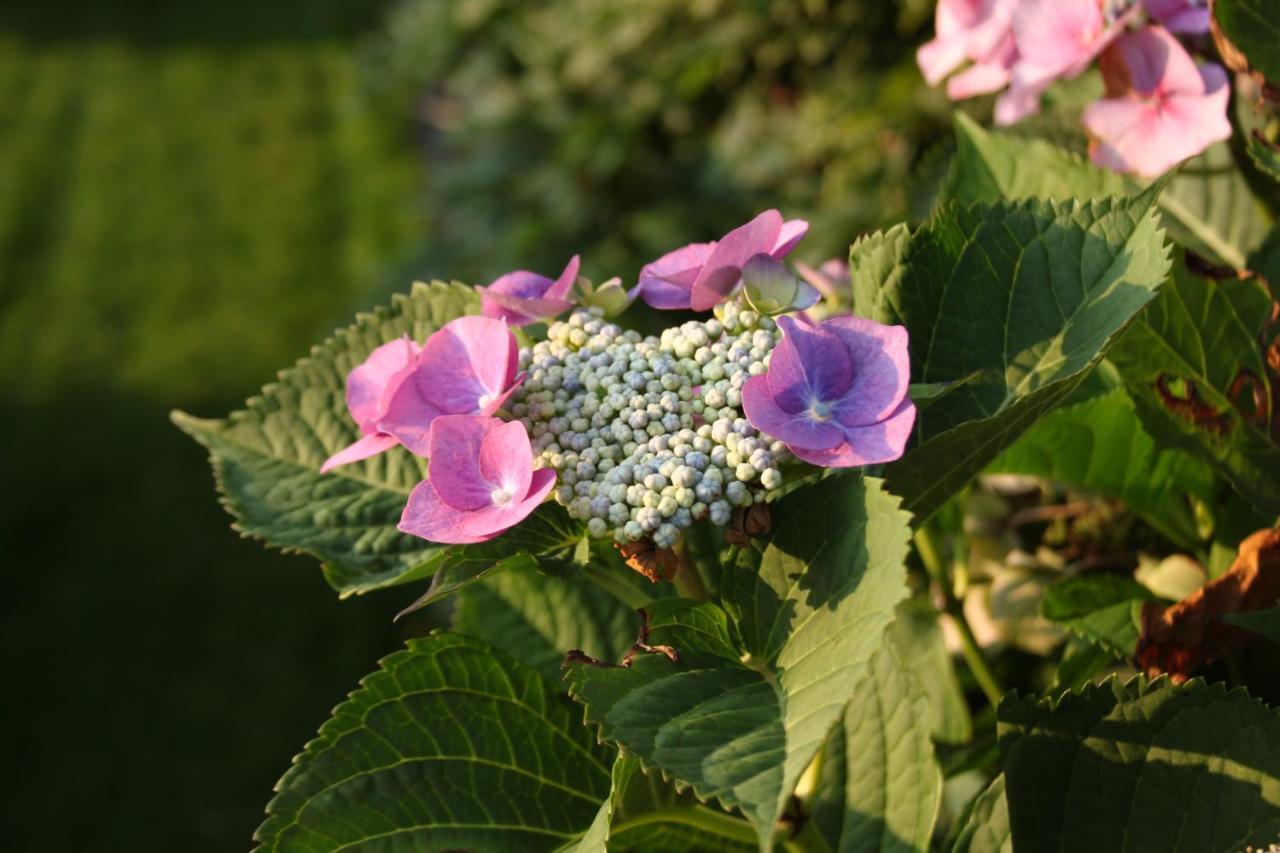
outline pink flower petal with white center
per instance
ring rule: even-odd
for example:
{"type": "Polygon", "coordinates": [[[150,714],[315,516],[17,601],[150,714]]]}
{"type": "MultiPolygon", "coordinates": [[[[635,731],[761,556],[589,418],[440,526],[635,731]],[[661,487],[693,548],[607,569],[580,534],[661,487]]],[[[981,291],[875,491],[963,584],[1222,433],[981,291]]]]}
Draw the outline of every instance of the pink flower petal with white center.
{"type": "Polygon", "coordinates": [[[796,447],[791,448],[793,454],[802,460],[821,467],[854,467],[889,462],[901,457],[915,421],[916,409],[913,403],[907,398],[887,420],[878,423],[845,430],[845,440],[831,450],[812,450],[796,447]]]}
{"type": "Polygon", "coordinates": [[[716,244],[691,289],[690,306],[695,311],[709,310],[732,293],[740,279],[741,267],[756,254],[769,254],[779,243],[783,222],[779,211],[771,209],[763,212],[748,223],[730,232],[716,244]]]}
{"type": "Polygon", "coordinates": [[[792,448],[807,448],[815,450],[827,450],[835,447],[844,441],[843,431],[833,422],[816,420],[804,412],[789,412],[780,408],[770,392],[768,380],[763,376],[753,376],[745,383],[741,392],[744,412],[750,424],[765,434],[782,441],[792,448]]]}
{"type": "Polygon", "coordinates": [[[907,331],[904,327],[885,325],[859,317],[844,316],[831,318],[822,323],[821,328],[837,336],[846,347],[852,367],[853,375],[847,391],[833,408],[832,414],[844,427],[856,427],[881,421],[895,411],[908,393],[910,374],[907,331]]]}
{"type": "MultiPolygon", "coordinates": [[[[503,423],[495,418],[464,415],[445,415],[435,419],[430,430],[428,455],[430,459],[428,475],[436,494],[447,504],[457,510],[474,511],[491,505],[494,486],[485,477],[480,464],[481,453],[486,435],[503,423]]],[[[518,422],[515,426],[524,431],[518,422]]]]}
{"type": "Polygon", "coordinates": [[[392,388],[404,370],[412,365],[420,348],[407,337],[402,337],[379,346],[358,366],[347,375],[346,402],[352,417],[366,434],[372,432],[375,423],[381,416],[388,389],[392,388]]]}
{"type": "Polygon", "coordinates": [[[478,453],[479,472],[492,489],[504,489],[513,499],[528,493],[533,471],[533,453],[526,429],[520,422],[499,423],[489,428],[478,453]]]}
{"type": "Polygon", "coordinates": [[[522,521],[535,511],[555,485],[555,472],[549,468],[533,472],[530,490],[526,495],[502,506],[490,505],[474,511],[460,510],[446,503],[435,489],[430,478],[414,487],[397,528],[404,533],[442,544],[470,544],[491,540],[522,521]]]}
{"type": "Polygon", "coordinates": [[[709,242],[690,244],[668,253],[643,267],[638,278],[637,293],[649,306],[662,310],[689,310],[690,292],[693,284],[716,244],[709,242]]]}
{"type": "Polygon", "coordinates": [[[795,413],[809,410],[817,402],[825,403],[838,400],[848,391],[856,373],[849,352],[839,337],[824,327],[807,324],[788,316],[781,316],[777,321],[784,338],[773,351],[766,374],[770,395],[781,409],[795,413]]]}
{"type": "Polygon", "coordinates": [[[373,433],[363,437],[327,459],[320,469],[320,473],[324,474],[337,467],[365,459],[386,451],[400,443],[394,436],[380,433],[373,433]]]}
{"type": "Polygon", "coordinates": [[[769,253],[772,258],[778,260],[790,253],[807,233],[810,224],[806,221],[797,219],[785,221],[782,225],[774,247],[769,253]]]}

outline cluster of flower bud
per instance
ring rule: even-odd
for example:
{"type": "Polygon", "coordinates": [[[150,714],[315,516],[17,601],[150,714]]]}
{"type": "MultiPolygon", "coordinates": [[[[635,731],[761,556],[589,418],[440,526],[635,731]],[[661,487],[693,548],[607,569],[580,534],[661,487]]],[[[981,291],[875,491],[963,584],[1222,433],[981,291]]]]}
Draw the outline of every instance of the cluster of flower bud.
{"type": "Polygon", "coordinates": [[[733,508],[749,506],[783,484],[782,466],[792,460],[783,443],[760,434],[742,415],[741,388],[749,377],[763,374],[780,334],[774,321],[732,302],[717,307],[715,317],[667,329],[658,337],[645,337],[604,320],[599,309],[579,309],[549,327],[546,340],[520,350],[519,367],[529,375],[507,403],[507,414],[525,423],[538,465],[557,471],[555,498],[574,518],[585,520],[592,537],[611,535],[621,544],[649,537],[660,548],[674,547],[685,528],[705,516],[718,526],[728,524],[733,508]]]}

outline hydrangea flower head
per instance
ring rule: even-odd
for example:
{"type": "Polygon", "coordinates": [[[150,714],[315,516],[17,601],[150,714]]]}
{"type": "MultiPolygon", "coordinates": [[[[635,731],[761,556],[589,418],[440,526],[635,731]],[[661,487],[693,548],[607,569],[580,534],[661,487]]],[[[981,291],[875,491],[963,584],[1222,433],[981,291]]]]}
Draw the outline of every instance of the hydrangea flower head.
{"type": "Polygon", "coordinates": [[[1103,57],[1102,66],[1109,96],[1086,107],[1082,120],[1092,136],[1091,155],[1095,163],[1119,171],[1155,177],[1232,133],[1226,114],[1230,90],[1228,76],[1220,66],[1210,63],[1198,67],[1183,47],[1164,27],[1150,26],[1118,38],[1103,57]]]}
{"type": "Polygon", "coordinates": [[[577,278],[580,262],[579,256],[574,255],[555,281],[536,273],[520,270],[505,274],[486,287],[475,288],[482,295],[482,314],[486,317],[504,320],[514,327],[548,321],[571,308],[574,303],[567,297],[577,278]]]}
{"type": "Polygon", "coordinates": [[[325,473],[334,468],[370,457],[397,445],[400,441],[392,435],[380,430],[378,426],[385,416],[391,396],[412,370],[421,351],[420,347],[406,336],[384,344],[375,349],[362,364],[351,370],[347,377],[346,400],[349,412],[359,427],[361,438],[329,458],[322,466],[321,472],[325,473]]]}
{"type": "Polygon", "coordinates": [[[449,544],[468,544],[490,540],[530,516],[555,485],[556,473],[548,468],[533,470],[533,454],[526,428],[519,422],[508,423],[486,416],[446,415],[434,420],[430,433],[428,478],[413,489],[398,526],[402,532],[435,542],[449,544]]]}
{"type": "Polygon", "coordinates": [[[891,461],[902,455],[917,413],[908,395],[909,379],[908,335],[904,327],[879,324],[864,318],[834,317],[814,326],[786,316],[777,320],[784,336],[773,352],[766,374],[747,379],[742,391],[743,408],[749,422],[758,429],[783,441],[796,457],[821,467],[851,467],[891,461]]]}
{"type": "Polygon", "coordinates": [[[732,295],[740,283],[742,268],[752,257],[763,254],[777,261],[787,255],[807,232],[809,224],[803,220],[784,221],[778,211],[770,209],[760,214],[748,223],[731,231],[718,241],[690,244],[665,255],[642,268],[638,285],[639,295],[652,307],[665,310],[709,310],[732,295]]]}

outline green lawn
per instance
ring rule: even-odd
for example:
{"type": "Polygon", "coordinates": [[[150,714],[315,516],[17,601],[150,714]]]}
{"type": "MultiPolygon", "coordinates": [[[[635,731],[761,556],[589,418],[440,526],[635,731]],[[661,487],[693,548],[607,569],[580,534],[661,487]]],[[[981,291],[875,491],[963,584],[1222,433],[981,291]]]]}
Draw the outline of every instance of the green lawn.
{"type": "Polygon", "coordinates": [[[276,778],[334,705],[399,640],[389,617],[403,602],[397,597],[338,603],[310,559],[273,555],[230,532],[201,452],[167,423],[169,408],[220,416],[353,312],[371,304],[387,270],[415,239],[418,178],[409,135],[360,113],[353,92],[355,38],[378,22],[379,4],[348,2],[88,4],[10,0],[0,11],[0,433],[0,531],[6,587],[0,611],[7,666],[5,713],[11,786],[0,825],[8,849],[244,850],[276,778]]]}

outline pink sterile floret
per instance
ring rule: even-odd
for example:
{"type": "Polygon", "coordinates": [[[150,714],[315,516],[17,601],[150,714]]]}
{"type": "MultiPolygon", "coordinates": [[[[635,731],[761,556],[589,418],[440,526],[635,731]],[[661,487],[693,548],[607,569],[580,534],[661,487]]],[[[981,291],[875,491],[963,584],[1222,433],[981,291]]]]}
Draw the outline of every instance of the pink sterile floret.
{"type": "Polygon", "coordinates": [[[517,377],[518,355],[517,341],[504,320],[467,315],[450,322],[430,336],[422,348],[405,338],[382,345],[348,375],[347,404],[364,437],[325,461],[322,471],[363,459],[401,444],[417,455],[428,456],[429,432],[433,421],[444,414],[492,414],[499,410],[520,381],[517,377]]]}
{"type": "Polygon", "coordinates": [[[1220,66],[1211,63],[1198,67],[1183,47],[1164,27],[1153,26],[1119,37],[1103,56],[1102,69],[1109,96],[1087,106],[1082,121],[1092,136],[1091,155],[1095,163],[1122,172],[1132,172],[1146,176],[1158,176],[1186,158],[1199,154],[1213,143],[1230,137],[1231,127],[1226,114],[1230,90],[1228,76],[1220,66]]]}
{"type": "Polygon", "coordinates": [[[916,410],[908,395],[909,379],[908,333],[904,327],[883,325],[860,317],[835,317],[813,326],[784,315],[777,320],[785,336],[774,350],[766,374],[748,379],[741,392],[746,419],[763,433],[783,441],[795,456],[821,467],[851,467],[891,461],[901,456],[915,420],[916,410]]]}
{"type": "Polygon", "coordinates": [[[437,418],[431,427],[428,477],[414,488],[398,525],[401,531],[436,543],[465,544],[490,540],[531,515],[555,485],[556,473],[548,468],[533,470],[533,451],[524,425],[518,422],[505,422],[493,417],[448,415],[437,418]]]}
{"type": "Polygon", "coordinates": [[[505,274],[486,287],[475,288],[482,295],[482,314],[487,317],[506,320],[511,326],[522,326],[538,322],[546,322],[573,307],[573,301],[567,298],[578,276],[580,258],[575,254],[556,280],[528,271],[520,270],[505,274]]]}
{"type": "Polygon", "coordinates": [[[763,254],[777,260],[788,254],[808,231],[808,223],[803,220],[784,221],[777,210],[767,210],[746,224],[735,229],[718,241],[691,244],[671,252],[648,264],[641,270],[638,287],[640,297],[652,307],[665,310],[708,310],[731,296],[741,281],[741,269],[752,257],[763,254]]]}
{"type": "Polygon", "coordinates": [[[1010,70],[1017,56],[1012,30],[1012,16],[1018,0],[938,0],[935,19],[936,37],[917,51],[917,62],[929,85],[935,85],[967,60],[974,63],[948,82],[948,96],[956,100],[998,90],[1008,83],[1010,70]]]}

